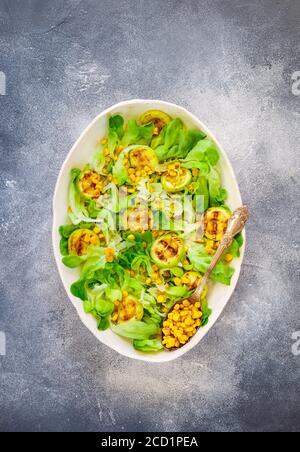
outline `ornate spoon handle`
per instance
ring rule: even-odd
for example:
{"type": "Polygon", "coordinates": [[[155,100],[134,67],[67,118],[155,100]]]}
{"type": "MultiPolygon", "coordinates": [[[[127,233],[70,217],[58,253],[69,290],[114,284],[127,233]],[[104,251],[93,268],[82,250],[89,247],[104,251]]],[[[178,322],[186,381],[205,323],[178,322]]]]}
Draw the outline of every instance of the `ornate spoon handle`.
{"type": "Polygon", "coordinates": [[[228,222],[227,229],[212,260],[210,265],[202,279],[201,284],[196,288],[195,292],[191,295],[190,299],[193,303],[199,301],[204,288],[206,285],[211,273],[219,261],[223,254],[226,249],[231,245],[234,238],[238,233],[242,231],[249,217],[249,210],[247,206],[243,206],[235,210],[228,222]]]}

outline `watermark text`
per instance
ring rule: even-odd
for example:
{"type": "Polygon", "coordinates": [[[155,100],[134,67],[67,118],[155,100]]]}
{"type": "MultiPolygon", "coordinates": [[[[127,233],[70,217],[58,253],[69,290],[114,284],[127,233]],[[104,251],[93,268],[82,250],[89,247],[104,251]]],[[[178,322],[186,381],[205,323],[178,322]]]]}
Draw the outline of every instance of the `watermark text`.
{"type": "Polygon", "coordinates": [[[293,95],[298,96],[300,95],[300,71],[295,71],[292,75],[292,82],[293,80],[292,87],[292,91],[293,95]]]}
{"type": "Polygon", "coordinates": [[[297,331],[292,334],[292,340],[295,341],[292,346],[292,354],[295,356],[300,356],[300,331],[297,331]]]}
{"type": "Polygon", "coordinates": [[[5,356],[6,354],[6,337],[4,332],[0,331],[0,356],[5,356]]]}
{"type": "Polygon", "coordinates": [[[4,73],[5,72],[0,71],[0,96],[2,96],[6,95],[6,77],[4,73]]]}

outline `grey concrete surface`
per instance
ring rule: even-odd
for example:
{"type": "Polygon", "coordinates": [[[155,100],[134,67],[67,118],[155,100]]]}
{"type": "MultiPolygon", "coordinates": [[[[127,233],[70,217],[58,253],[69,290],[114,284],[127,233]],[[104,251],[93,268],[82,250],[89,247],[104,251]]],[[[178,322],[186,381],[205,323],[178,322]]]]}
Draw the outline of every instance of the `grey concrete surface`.
{"type": "Polygon", "coordinates": [[[300,329],[299,300],[299,197],[300,97],[293,94],[291,77],[300,67],[300,2],[296,0],[189,0],[183,1],[81,0],[0,0],[0,70],[6,74],[6,96],[0,96],[0,241],[1,272],[0,283],[0,330],[6,336],[6,356],[0,356],[0,430],[129,431],[294,431],[300,430],[300,357],[292,353],[292,334],[300,329]],[[223,144],[234,166],[244,200],[251,207],[252,217],[248,227],[248,246],[241,276],[236,292],[216,325],[199,345],[182,358],[168,364],[154,365],[129,360],[100,344],[82,325],[66,295],[56,269],[51,247],[52,195],[59,169],[71,146],[83,129],[101,110],[117,102],[132,98],[157,98],[179,103],[193,112],[214,131],[223,144]]]}

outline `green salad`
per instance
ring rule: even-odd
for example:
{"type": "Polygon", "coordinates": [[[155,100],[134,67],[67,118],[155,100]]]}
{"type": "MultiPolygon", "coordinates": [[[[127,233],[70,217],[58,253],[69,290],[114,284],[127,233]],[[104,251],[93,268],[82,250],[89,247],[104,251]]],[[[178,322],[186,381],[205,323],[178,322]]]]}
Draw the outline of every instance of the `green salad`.
{"type": "MultiPolygon", "coordinates": [[[[73,168],[71,172],[68,199],[68,223],[59,227],[62,263],[69,268],[80,267],[80,278],[71,285],[71,293],[82,300],[84,311],[94,317],[99,330],[111,329],[114,333],[131,341],[134,348],[143,352],[158,352],[163,349],[161,337],[167,313],[176,301],[189,297],[200,282],[209,265],[227,226],[231,213],[226,205],[227,191],[222,187],[218,148],[201,130],[188,129],[180,118],[172,118],[162,111],[151,110],[134,119],[127,120],[118,114],[109,117],[106,137],[100,137],[97,149],[92,152],[90,161],[82,168],[73,168]]],[[[238,256],[243,240],[239,233],[212,273],[211,280],[229,286],[234,270],[229,263],[238,256]]],[[[170,343],[170,348],[182,346],[196,331],[191,331],[185,336],[185,323],[179,324],[170,343]]],[[[201,319],[197,320],[200,328],[208,323],[211,312],[208,301],[210,293],[206,290],[201,299],[201,319]]]]}

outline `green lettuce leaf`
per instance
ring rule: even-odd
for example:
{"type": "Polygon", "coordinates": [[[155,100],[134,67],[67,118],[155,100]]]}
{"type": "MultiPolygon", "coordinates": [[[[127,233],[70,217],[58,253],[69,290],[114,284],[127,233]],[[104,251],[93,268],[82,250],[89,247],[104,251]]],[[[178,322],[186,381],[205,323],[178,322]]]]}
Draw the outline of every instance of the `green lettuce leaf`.
{"type": "Polygon", "coordinates": [[[85,279],[79,279],[71,285],[70,290],[72,294],[76,297],[82,299],[80,300],[85,301],[87,298],[86,283],[85,279]]]}
{"type": "Polygon", "coordinates": [[[78,229],[92,229],[95,227],[95,223],[90,223],[80,222],[80,223],[76,225],[72,224],[61,225],[59,228],[59,232],[62,238],[67,238],[67,240],[72,233],[73,232],[78,229]]]}
{"type": "Polygon", "coordinates": [[[158,339],[147,339],[145,340],[134,340],[133,343],[134,348],[139,351],[144,352],[157,352],[163,349],[163,347],[160,340],[158,339]]]}
{"type": "Polygon", "coordinates": [[[219,153],[217,147],[210,139],[206,138],[197,142],[190,152],[185,156],[185,162],[193,161],[200,162],[208,162],[211,166],[215,166],[219,160],[219,153]]]}
{"type": "Polygon", "coordinates": [[[139,125],[136,120],[132,119],[128,121],[122,141],[123,146],[126,147],[133,144],[146,144],[146,145],[150,144],[152,137],[154,125],[152,123],[144,125],[139,125]]]}
{"type": "Polygon", "coordinates": [[[195,183],[195,194],[199,196],[203,196],[204,198],[203,207],[205,212],[208,209],[209,205],[209,201],[210,195],[209,191],[207,178],[205,176],[201,176],[199,177],[198,177],[195,183]]]}
{"type": "Polygon", "coordinates": [[[212,314],[212,310],[209,308],[207,300],[205,299],[206,300],[202,300],[201,307],[202,314],[201,323],[201,327],[205,326],[208,323],[210,315],[212,314]]]}
{"type": "MultiPolygon", "coordinates": [[[[195,269],[200,272],[204,274],[207,270],[212,260],[212,256],[208,255],[207,251],[203,245],[196,243],[190,242],[188,248],[188,256],[195,269]]],[[[216,266],[211,275],[211,279],[219,282],[226,285],[230,285],[231,281],[231,277],[233,276],[235,270],[226,263],[221,260],[216,266]]]]}
{"type": "Polygon", "coordinates": [[[178,118],[174,118],[166,127],[163,132],[162,138],[158,139],[154,144],[154,147],[156,154],[160,161],[166,160],[173,159],[185,158],[189,152],[196,144],[200,140],[201,140],[206,136],[203,132],[196,130],[184,130],[182,121],[178,118]]]}
{"type": "Polygon", "coordinates": [[[221,186],[221,181],[220,176],[217,170],[213,168],[212,167],[210,172],[207,176],[209,189],[210,201],[210,206],[218,206],[224,204],[224,201],[227,199],[228,195],[227,191],[223,188],[221,186]]]}
{"type": "Polygon", "coordinates": [[[154,335],[158,332],[159,328],[157,325],[135,320],[130,320],[130,321],[115,325],[111,324],[112,331],[121,336],[127,338],[140,340],[147,339],[154,335]]]}
{"type": "Polygon", "coordinates": [[[122,152],[119,157],[113,168],[113,175],[117,180],[118,185],[120,185],[120,186],[127,182],[128,178],[128,172],[124,165],[124,153],[122,152]]]}
{"type": "Polygon", "coordinates": [[[70,268],[75,268],[79,266],[86,260],[86,256],[79,256],[67,255],[62,258],[62,261],[64,265],[70,268]]]}
{"type": "Polygon", "coordinates": [[[108,131],[108,148],[111,153],[115,150],[116,147],[120,142],[124,134],[123,125],[124,127],[124,120],[122,116],[120,115],[115,115],[109,118],[108,131]]]}
{"type": "Polygon", "coordinates": [[[102,331],[108,329],[110,325],[110,322],[108,318],[106,317],[101,317],[99,322],[98,323],[97,328],[102,331]]]}

